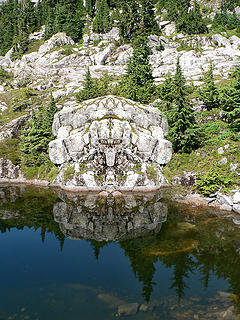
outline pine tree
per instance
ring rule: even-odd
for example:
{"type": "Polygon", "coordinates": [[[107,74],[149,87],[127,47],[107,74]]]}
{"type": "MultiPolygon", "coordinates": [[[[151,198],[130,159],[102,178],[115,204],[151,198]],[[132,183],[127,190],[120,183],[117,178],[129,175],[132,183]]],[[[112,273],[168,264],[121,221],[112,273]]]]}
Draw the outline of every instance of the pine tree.
{"type": "Polygon", "coordinates": [[[186,97],[185,79],[183,76],[180,65],[179,59],[178,58],[176,72],[174,78],[174,84],[173,93],[175,97],[171,109],[167,113],[168,118],[170,127],[169,134],[169,138],[173,145],[174,152],[184,152],[189,153],[200,145],[201,137],[199,128],[196,124],[195,119],[191,105],[187,102],[186,97]]]}
{"type": "Polygon", "coordinates": [[[145,33],[150,34],[156,32],[160,31],[159,30],[156,20],[155,21],[154,6],[152,0],[141,0],[141,7],[142,23],[143,29],[145,33]]]}
{"type": "Polygon", "coordinates": [[[0,5],[0,55],[5,55],[6,53],[12,46],[14,36],[18,31],[17,27],[18,21],[18,4],[17,0],[8,0],[7,2],[0,5]]]}
{"type": "Polygon", "coordinates": [[[158,88],[158,94],[160,99],[164,102],[164,107],[162,103],[161,105],[161,109],[162,108],[165,110],[169,110],[175,98],[174,93],[174,83],[173,78],[169,75],[168,75],[165,80],[158,88]]]}
{"type": "Polygon", "coordinates": [[[139,5],[136,1],[131,0],[127,2],[125,1],[124,0],[122,7],[122,12],[120,16],[120,22],[119,26],[120,30],[120,34],[123,39],[129,41],[133,40],[132,39],[139,29],[141,20],[140,10],[140,6],[139,5]]]}
{"type": "Polygon", "coordinates": [[[88,68],[85,79],[83,89],[79,91],[76,95],[77,100],[80,102],[84,100],[86,100],[98,97],[99,96],[99,92],[98,88],[97,81],[91,77],[91,74],[89,68],[88,68]]]}
{"type": "Polygon", "coordinates": [[[46,30],[44,36],[44,38],[45,40],[50,38],[55,32],[55,16],[54,9],[52,8],[48,8],[48,14],[46,20],[46,30]]]}
{"type": "Polygon", "coordinates": [[[213,108],[217,108],[219,105],[219,94],[216,86],[214,81],[213,70],[213,66],[211,62],[210,67],[204,79],[204,84],[203,88],[200,92],[200,96],[204,103],[207,109],[207,110],[211,110],[213,108]]]}
{"type": "Polygon", "coordinates": [[[240,132],[240,67],[237,67],[234,73],[234,77],[232,83],[222,90],[220,97],[220,101],[224,111],[224,116],[226,120],[230,125],[231,129],[235,132],[240,132]]]}
{"type": "Polygon", "coordinates": [[[96,15],[93,24],[93,30],[96,32],[100,33],[104,33],[108,32],[111,28],[111,23],[110,19],[109,8],[107,2],[107,0],[97,0],[97,4],[96,15]]]}
{"type": "Polygon", "coordinates": [[[127,73],[122,80],[119,85],[120,89],[122,95],[133,100],[138,101],[142,103],[148,103],[152,97],[155,88],[152,73],[151,67],[149,63],[149,56],[151,52],[150,48],[148,46],[148,37],[142,34],[137,36],[133,41],[133,55],[129,61],[127,69],[127,73]]]}
{"type": "Polygon", "coordinates": [[[190,11],[186,12],[182,12],[177,22],[177,29],[184,32],[188,34],[198,34],[207,32],[208,30],[204,21],[202,17],[199,4],[195,1],[193,7],[190,11]]]}
{"type": "Polygon", "coordinates": [[[95,8],[95,2],[97,1],[93,0],[87,0],[85,1],[86,5],[86,12],[92,17],[93,17],[95,9],[94,6],[95,8]]]}
{"type": "Polygon", "coordinates": [[[53,119],[55,114],[57,110],[53,97],[51,95],[51,99],[48,107],[44,109],[41,105],[36,115],[33,109],[32,114],[32,121],[29,125],[29,129],[24,131],[20,138],[21,163],[27,166],[37,166],[42,164],[49,160],[48,157],[48,146],[49,142],[53,139],[52,128],[53,119]]]}

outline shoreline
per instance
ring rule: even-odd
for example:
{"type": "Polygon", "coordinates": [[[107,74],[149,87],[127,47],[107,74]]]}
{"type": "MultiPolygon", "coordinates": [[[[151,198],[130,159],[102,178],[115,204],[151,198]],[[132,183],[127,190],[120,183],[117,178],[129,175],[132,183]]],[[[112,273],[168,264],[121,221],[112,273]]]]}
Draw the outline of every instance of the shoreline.
{"type": "Polygon", "coordinates": [[[231,201],[229,196],[222,194],[216,194],[216,196],[212,198],[203,198],[200,194],[194,193],[189,192],[189,190],[185,188],[185,192],[184,196],[180,191],[175,190],[174,185],[170,184],[165,184],[160,187],[154,187],[148,188],[144,187],[126,188],[111,188],[105,189],[100,187],[96,188],[78,187],[72,187],[64,186],[57,184],[53,184],[48,181],[44,180],[32,179],[34,180],[28,180],[24,178],[12,179],[4,178],[0,178],[0,185],[14,185],[33,186],[37,187],[53,189],[57,190],[61,190],[67,193],[76,194],[85,194],[87,193],[92,194],[96,194],[102,197],[120,197],[131,194],[134,195],[140,194],[144,194],[148,195],[160,191],[165,191],[170,200],[187,205],[194,207],[203,207],[219,209],[219,210],[230,213],[240,214],[238,210],[234,210],[234,204],[229,201],[231,201]]]}

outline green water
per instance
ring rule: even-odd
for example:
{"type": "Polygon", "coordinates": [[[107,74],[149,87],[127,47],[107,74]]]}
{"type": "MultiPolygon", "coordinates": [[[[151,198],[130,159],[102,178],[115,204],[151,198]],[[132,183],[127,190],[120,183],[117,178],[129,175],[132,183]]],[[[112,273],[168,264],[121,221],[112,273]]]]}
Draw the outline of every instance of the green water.
{"type": "Polygon", "coordinates": [[[225,215],[217,210],[203,209],[180,205],[168,200],[162,192],[144,195],[128,195],[122,198],[102,198],[92,194],[68,194],[63,192],[31,187],[0,186],[0,275],[1,279],[0,302],[0,319],[66,320],[139,319],[223,319],[226,312],[230,319],[236,319],[240,293],[240,232],[237,216],[225,215]]]}

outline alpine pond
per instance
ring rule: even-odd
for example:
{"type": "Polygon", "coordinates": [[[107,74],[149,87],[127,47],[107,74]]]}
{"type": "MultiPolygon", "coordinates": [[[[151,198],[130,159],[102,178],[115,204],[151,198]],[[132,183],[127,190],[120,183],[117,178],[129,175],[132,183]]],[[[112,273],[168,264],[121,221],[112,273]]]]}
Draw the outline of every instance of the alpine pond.
{"type": "Polygon", "coordinates": [[[161,191],[146,194],[127,194],[123,197],[102,197],[95,194],[78,194],[33,187],[2,185],[0,189],[1,204],[0,213],[1,244],[0,249],[1,292],[0,319],[71,319],[113,319],[126,317],[130,319],[237,319],[240,290],[239,280],[240,246],[238,221],[236,216],[227,216],[216,210],[185,206],[170,201],[167,195],[161,191]]]}

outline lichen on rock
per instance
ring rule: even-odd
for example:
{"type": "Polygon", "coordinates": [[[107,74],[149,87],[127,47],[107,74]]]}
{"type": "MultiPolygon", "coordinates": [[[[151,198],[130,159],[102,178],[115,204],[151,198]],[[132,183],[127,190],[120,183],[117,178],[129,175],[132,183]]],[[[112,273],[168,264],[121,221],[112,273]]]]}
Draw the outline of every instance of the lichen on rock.
{"type": "Polygon", "coordinates": [[[142,105],[127,99],[113,96],[106,96],[83,102],[73,107],[65,107],[54,116],[53,131],[56,139],[49,143],[49,153],[51,161],[55,164],[60,166],[60,172],[53,183],[71,188],[82,187],[93,189],[102,189],[115,188],[126,190],[142,187],[148,189],[159,187],[167,182],[162,173],[162,167],[171,159],[172,151],[172,144],[165,138],[168,132],[168,126],[166,118],[157,108],[142,105]],[[72,173],[66,175],[66,171],[72,173]]]}

